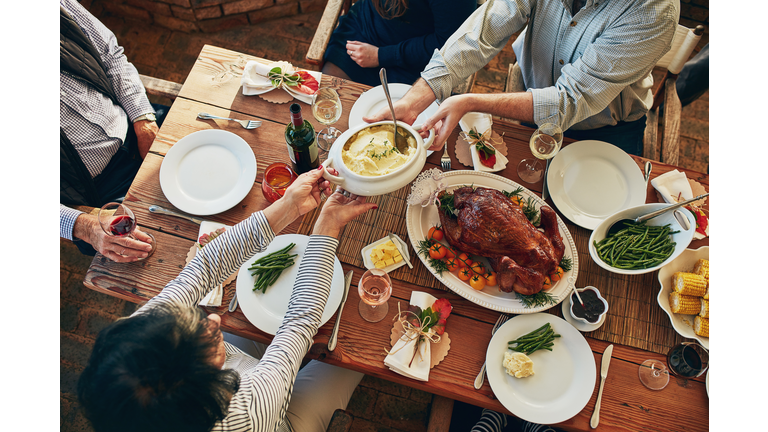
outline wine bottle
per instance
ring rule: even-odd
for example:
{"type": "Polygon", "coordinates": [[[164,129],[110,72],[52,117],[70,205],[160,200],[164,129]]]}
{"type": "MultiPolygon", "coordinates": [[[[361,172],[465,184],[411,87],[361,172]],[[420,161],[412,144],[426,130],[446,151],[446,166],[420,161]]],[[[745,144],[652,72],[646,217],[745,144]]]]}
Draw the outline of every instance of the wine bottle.
{"type": "Polygon", "coordinates": [[[307,121],[302,118],[301,106],[297,103],[293,103],[290,107],[291,120],[286,127],[285,136],[289,154],[292,164],[293,169],[298,175],[319,167],[319,158],[317,141],[313,126],[307,121]]]}

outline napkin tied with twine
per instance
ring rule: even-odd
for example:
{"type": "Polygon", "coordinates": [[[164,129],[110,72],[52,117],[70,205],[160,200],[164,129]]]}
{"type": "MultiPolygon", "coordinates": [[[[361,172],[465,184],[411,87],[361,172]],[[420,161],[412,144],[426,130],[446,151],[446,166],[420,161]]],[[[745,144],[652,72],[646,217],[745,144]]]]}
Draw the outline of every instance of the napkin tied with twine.
{"type": "MultiPolygon", "coordinates": [[[[686,174],[675,169],[659,176],[651,181],[652,185],[665,202],[672,204],[687,200],[699,195],[705,193],[705,189],[698,183],[687,178],[686,174]]],[[[693,239],[705,239],[709,234],[709,220],[705,212],[702,208],[705,198],[684,207],[691,209],[697,219],[697,230],[694,234],[693,239]]]]}
{"type": "Polygon", "coordinates": [[[282,61],[265,64],[254,61],[248,61],[245,66],[241,80],[244,95],[261,95],[276,89],[282,89],[292,97],[311,105],[315,93],[318,89],[322,73],[313,71],[298,70],[290,63],[282,61]]]}

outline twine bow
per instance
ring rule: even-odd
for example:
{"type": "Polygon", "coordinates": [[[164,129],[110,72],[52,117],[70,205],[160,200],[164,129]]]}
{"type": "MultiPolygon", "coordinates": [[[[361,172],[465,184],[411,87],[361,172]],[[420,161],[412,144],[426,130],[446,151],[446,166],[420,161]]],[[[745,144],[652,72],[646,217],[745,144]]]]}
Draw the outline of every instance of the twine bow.
{"type": "Polygon", "coordinates": [[[493,136],[491,127],[484,132],[480,133],[473,127],[469,132],[461,131],[458,136],[470,144],[471,147],[479,143],[486,145],[500,145],[504,143],[501,137],[495,138],[493,136]]]}
{"type": "Polygon", "coordinates": [[[436,334],[429,324],[431,324],[431,317],[427,316],[421,321],[418,315],[409,310],[401,311],[400,306],[398,302],[398,313],[392,320],[397,321],[402,325],[404,333],[401,338],[405,343],[395,350],[389,351],[385,350],[388,355],[393,355],[413,341],[416,340],[414,347],[414,353],[412,358],[407,367],[411,367],[413,361],[418,353],[421,361],[425,360],[420,352],[419,347],[421,343],[427,340],[431,343],[439,343],[441,339],[440,335],[436,334]],[[409,319],[409,316],[419,324],[415,326],[409,319]],[[427,332],[421,330],[428,327],[427,332]]]}

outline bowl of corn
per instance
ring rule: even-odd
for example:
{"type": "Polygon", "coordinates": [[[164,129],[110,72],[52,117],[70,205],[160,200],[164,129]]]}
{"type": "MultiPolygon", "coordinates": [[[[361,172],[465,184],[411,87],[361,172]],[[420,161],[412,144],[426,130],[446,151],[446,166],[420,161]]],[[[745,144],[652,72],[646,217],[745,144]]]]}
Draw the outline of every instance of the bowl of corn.
{"type": "Polygon", "coordinates": [[[695,250],[687,249],[675,259],[660,269],[658,277],[661,287],[656,300],[669,317],[672,325],[677,333],[686,338],[697,339],[705,348],[709,349],[709,246],[704,246],[695,250]]]}

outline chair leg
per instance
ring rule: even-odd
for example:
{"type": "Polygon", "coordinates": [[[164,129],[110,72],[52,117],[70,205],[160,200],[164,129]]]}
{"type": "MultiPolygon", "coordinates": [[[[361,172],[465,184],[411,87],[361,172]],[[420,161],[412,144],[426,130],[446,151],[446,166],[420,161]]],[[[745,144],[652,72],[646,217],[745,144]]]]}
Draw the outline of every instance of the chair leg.
{"type": "Polygon", "coordinates": [[[334,413],[326,431],[327,432],[350,432],[353,418],[349,413],[341,409],[336,409],[334,413]]]}
{"type": "Polygon", "coordinates": [[[679,155],[680,126],[682,106],[676,90],[676,80],[673,78],[669,78],[666,83],[663,124],[663,135],[661,161],[667,164],[674,165],[678,165],[679,155]]]}
{"type": "Polygon", "coordinates": [[[659,122],[658,118],[659,114],[659,107],[651,110],[647,113],[647,118],[646,127],[644,135],[644,140],[643,157],[656,161],[660,160],[658,156],[658,136],[659,122]]]}
{"type": "Polygon", "coordinates": [[[429,423],[427,428],[427,432],[448,432],[450,427],[452,411],[453,411],[454,400],[438,395],[433,395],[432,403],[430,413],[429,423]]]}

